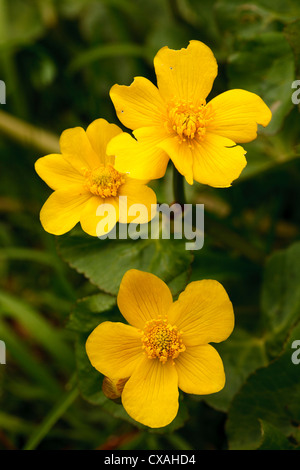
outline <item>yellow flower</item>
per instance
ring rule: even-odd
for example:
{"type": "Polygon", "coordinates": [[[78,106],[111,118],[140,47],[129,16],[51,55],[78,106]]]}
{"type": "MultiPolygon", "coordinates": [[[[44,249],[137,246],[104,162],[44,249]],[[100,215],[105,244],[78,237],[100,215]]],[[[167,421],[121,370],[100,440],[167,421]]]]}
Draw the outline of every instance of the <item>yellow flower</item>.
{"type": "Polygon", "coordinates": [[[120,172],[115,169],[114,162],[115,158],[106,152],[107,145],[110,139],[123,132],[118,126],[109,123],[103,119],[97,119],[89,125],[86,131],[80,127],[65,130],[60,137],[60,144],[61,154],[51,154],[37,160],[35,167],[37,173],[54,191],[41,209],[40,217],[42,225],[47,232],[57,235],[64,234],[70,230],[79,222],[85,232],[93,236],[100,236],[112,229],[116,222],[129,223],[135,218],[129,210],[134,204],[144,204],[149,216],[145,217],[145,210],[139,218],[139,223],[146,223],[154,216],[156,204],[156,196],[152,189],[146,186],[144,181],[130,178],[126,172],[120,172]],[[97,215],[96,211],[103,203],[108,210],[97,215]],[[103,221],[102,230],[98,225],[101,220],[103,221]]]}
{"type": "Polygon", "coordinates": [[[157,78],[157,87],[144,77],[136,77],[130,86],[114,85],[110,92],[118,117],[125,126],[132,130],[137,141],[125,133],[112,140],[109,148],[118,158],[117,170],[121,171],[132,159],[139,160],[139,165],[133,169],[131,176],[141,178],[146,174],[152,179],[164,176],[169,157],[173,162],[176,168],[186,179],[189,184],[193,184],[193,180],[215,187],[228,187],[237,178],[246,165],[245,150],[235,144],[250,142],[257,137],[257,123],[265,126],[270,122],[271,112],[261,98],[255,94],[241,89],[229,90],[217,96],[207,103],[206,99],[212,88],[218,67],[216,60],[211,50],[201,42],[192,40],[186,49],[172,50],[167,47],[160,49],[153,61],[157,78]]]}
{"type": "Polygon", "coordinates": [[[86,343],[86,350],[91,363],[96,369],[113,381],[127,378],[121,397],[124,408],[131,417],[137,421],[154,428],[166,426],[175,418],[178,411],[178,388],[189,394],[211,394],[221,390],[225,383],[225,375],[222,361],[216,350],[208,343],[213,342],[217,343],[226,339],[232,332],[234,325],[234,317],[232,305],[225,290],[219,282],[211,280],[203,280],[190,283],[174,304],[169,287],[155,275],[137,270],[129,270],[123,277],[118,295],[118,306],[128,325],[106,321],[100,324],[89,336],[86,343]]]}

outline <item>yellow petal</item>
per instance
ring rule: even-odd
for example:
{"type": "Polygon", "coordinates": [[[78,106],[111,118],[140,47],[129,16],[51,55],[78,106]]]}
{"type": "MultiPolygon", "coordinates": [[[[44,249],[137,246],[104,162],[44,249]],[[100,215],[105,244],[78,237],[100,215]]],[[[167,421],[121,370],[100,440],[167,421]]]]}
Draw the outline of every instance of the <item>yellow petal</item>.
{"type": "Polygon", "coordinates": [[[166,171],[169,158],[167,154],[159,148],[156,148],[157,138],[155,131],[150,138],[144,141],[137,141],[127,133],[123,133],[112,139],[108,145],[107,149],[108,153],[116,156],[114,166],[116,170],[122,173],[127,173],[132,178],[140,180],[151,180],[163,177],[166,171]]]}
{"type": "Polygon", "coordinates": [[[214,393],[219,391],[225,386],[225,376],[223,363],[217,351],[210,345],[203,345],[199,346],[190,346],[175,359],[175,364],[178,375],[178,385],[181,390],[186,393],[202,395],[214,393]]]}
{"type": "Polygon", "coordinates": [[[61,154],[51,154],[38,159],[35,164],[35,169],[38,174],[46,183],[50,187],[55,190],[58,189],[63,189],[68,186],[76,184],[83,184],[84,180],[83,176],[76,170],[65,160],[61,154]]]}
{"type": "Polygon", "coordinates": [[[162,100],[157,88],[148,79],[141,77],[136,77],[130,86],[116,85],[113,86],[110,91],[110,96],[114,105],[119,120],[127,127],[131,129],[135,129],[140,127],[156,125],[160,125],[162,121],[162,116],[165,112],[165,105],[162,100]]]}
{"type": "Polygon", "coordinates": [[[168,287],[163,281],[153,274],[132,269],[125,273],[122,279],[117,300],[119,309],[127,322],[136,327],[143,329],[147,321],[166,315],[173,301],[171,293],[168,287]]]}
{"type": "Polygon", "coordinates": [[[162,141],[158,144],[159,148],[163,149],[168,155],[170,157],[179,173],[181,173],[185,178],[187,182],[191,185],[193,184],[193,158],[194,158],[192,149],[185,142],[181,143],[175,136],[171,136],[162,141]]]}
{"type": "Polygon", "coordinates": [[[224,341],[231,333],[234,327],[234,316],[232,304],[225,290],[221,284],[214,280],[202,280],[190,283],[180,295],[178,299],[171,307],[168,313],[168,319],[171,325],[176,325],[178,329],[183,331],[182,339],[185,346],[203,345],[212,342],[217,342],[224,341]]]}
{"type": "Polygon", "coordinates": [[[81,214],[86,204],[92,195],[86,191],[80,186],[70,186],[65,189],[59,189],[52,193],[43,206],[40,213],[40,218],[43,228],[48,232],[55,235],[62,235],[70,230],[79,222],[81,214]]]}
{"type": "Polygon", "coordinates": [[[67,129],[61,134],[60,141],[60,146],[64,159],[68,161],[74,168],[82,174],[84,174],[86,169],[90,169],[97,168],[101,162],[100,158],[93,149],[89,139],[86,133],[83,128],[79,127],[74,127],[76,128],[67,129]]]}
{"type": "Polygon", "coordinates": [[[257,136],[257,124],[267,126],[271,120],[272,114],[269,108],[259,96],[253,93],[239,89],[233,89],[225,92],[212,99],[210,102],[212,109],[213,119],[208,126],[208,131],[228,138],[237,143],[245,143],[254,140],[257,136]]]}
{"type": "Polygon", "coordinates": [[[121,399],[124,407],[127,412],[134,420],[152,428],[159,428],[168,425],[177,415],[179,405],[178,400],[178,379],[175,366],[169,361],[164,364],[155,359],[153,361],[145,357],[144,358],[125,385],[123,390],[121,399]]]}
{"type": "Polygon", "coordinates": [[[213,187],[229,187],[233,181],[239,177],[247,162],[245,158],[246,151],[240,146],[235,145],[233,141],[221,136],[207,133],[203,141],[195,145],[193,149],[193,174],[194,180],[200,183],[209,185],[213,187]]]}
{"type": "Polygon", "coordinates": [[[118,199],[113,197],[109,198],[103,198],[96,196],[92,196],[88,202],[85,206],[81,214],[80,219],[81,226],[83,230],[87,233],[92,236],[96,236],[100,237],[108,233],[113,229],[117,222],[119,218],[119,212],[118,199]]]}
{"type": "Polygon", "coordinates": [[[100,118],[92,122],[88,127],[86,131],[87,136],[95,153],[97,154],[101,162],[105,165],[109,164],[113,164],[114,158],[108,156],[106,151],[109,141],[114,137],[123,132],[120,128],[114,124],[110,124],[105,120],[100,118]]]}
{"type": "Polygon", "coordinates": [[[138,180],[127,178],[126,181],[119,189],[118,195],[120,196],[119,201],[119,221],[122,223],[129,223],[133,222],[138,223],[147,223],[156,215],[157,201],[155,192],[147,186],[139,183],[138,180]]]}
{"type": "Polygon", "coordinates": [[[240,146],[236,146],[234,142],[226,138],[214,134],[206,133],[203,141],[199,142],[193,139],[190,147],[188,142],[180,142],[176,136],[171,136],[161,142],[157,145],[168,154],[178,171],[183,175],[189,184],[193,184],[193,180],[205,184],[215,187],[229,187],[234,179],[238,178],[241,172],[247,163],[245,157],[246,151],[240,146]]]}
{"type": "Polygon", "coordinates": [[[143,358],[142,350],[141,335],[136,328],[121,323],[108,321],[102,323],[95,328],[88,338],[86,344],[86,351],[91,363],[98,371],[112,379],[121,378],[126,378],[131,376],[134,370],[143,358]]]}
{"type": "Polygon", "coordinates": [[[190,102],[197,106],[205,99],[211,90],[214,80],[217,75],[218,68],[216,60],[210,48],[201,42],[193,40],[189,44],[187,48],[183,48],[179,50],[174,50],[164,47],[158,52],[154,60],[154,65],[157,77],[158,88],[164,100],[168,102],[175,98],[190,102]]]}

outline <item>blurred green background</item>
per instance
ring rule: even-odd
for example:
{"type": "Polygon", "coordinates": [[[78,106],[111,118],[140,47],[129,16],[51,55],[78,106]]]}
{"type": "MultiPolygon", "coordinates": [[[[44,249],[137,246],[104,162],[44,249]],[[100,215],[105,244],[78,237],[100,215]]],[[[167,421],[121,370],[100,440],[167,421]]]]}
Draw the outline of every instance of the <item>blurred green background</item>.
{"type": "MultiPolygon", "coordinates": [[[[190,0],[0,0],[0,79],[6,82],[6,103],[0,107],[0,337],[7,345],[7,365],[0,365],[0,449],[159,449],[298,448],[300,435],[300,367],[291,363],[290,340],[300,337],[298,322],[300,315],[300,249],[298,245],[300,221],[300,124],[299,107],[292,103],[292,82],[300,77],[300,4],[298,0],[212,1],[190,0]],[[205,246],[191,258],[183,259],[183,265],[191,280],[206,278],[218,279],[225,286],[234,306],[238,326],[227,345],[219,345],[227,375],[225,390],[212,397],[185,397],[178,423],[169,429],[155,432],[137,426],[123,415],[118,405],[104,402],[97,406],[98,395],[92,397],[87,378],[83,378],[83,393],[78,393],[74,341],[77,337],[78,318],[84,318],[84,311],[75,306],[77,300],[96,293],[97,289],[85,277],[74,270],[58,255],[55,237],[44,232],[39,221],[39,210],[51,191],[34,171],[34,163],[40,157],[56,150],[58,136],[66,127],[86,126],[99,116],[119,125],[108,92],[115,83],[129,85],[135,76],[144,76],[155,82],[153,59],[158,49],[166,45],[176,49],[187,46],[190,39],[202,40],[213,50],[219,65],[219,72],[210,98],[230,88],[243,88],[259,94],[273,110],[272,124],[259,132],[258,140],[246,145],[248,166],[230,189],[215,189],[197,184],[186,188],[188,202],[205,203],[205,246]],[[69,313],[75,312],[70,323],[69,313]]],[[[172,203],[172,173],[170,167],[165,178],[153,184],[160,202],[172,203]]],[[[66,256],[61,245],[62,257],[72,264],[72,253],[66,256]]]]}

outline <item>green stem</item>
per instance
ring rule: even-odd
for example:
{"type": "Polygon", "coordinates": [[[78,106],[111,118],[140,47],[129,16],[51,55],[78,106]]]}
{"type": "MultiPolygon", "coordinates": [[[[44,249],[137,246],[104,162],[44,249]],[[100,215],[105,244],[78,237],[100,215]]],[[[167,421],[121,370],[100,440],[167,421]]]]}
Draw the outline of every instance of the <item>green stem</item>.
{"type": "Polygon", "coordinates": [[[185,199],[184,182],[184,176],[179,173],[175,167],[174,165],[173,168],[173,186],[174,202],[182,205],[186,203],[185,199]]]}
{"type": "Polygon", "coordinates": [[[79,393],[77,386],[73,384],[75,377],[73,377],[71,381],[72,383],[71,389],[62,397],[45,418],[43,422],[38,427],[30,437],[22,450],[34,450],[40,443],[49,432],[56,423],[64,414],[74,401],[78,397],[79,393]]]}
{"type": "Polygon", "coordinates": [[[3,111],[0,111],[0,132],[12,139],[26,146],[36,148],[42,152],[51,153],[60,152],[59,147],[59,138],[55,135],[49,132],[34,126],[3,111]]]}

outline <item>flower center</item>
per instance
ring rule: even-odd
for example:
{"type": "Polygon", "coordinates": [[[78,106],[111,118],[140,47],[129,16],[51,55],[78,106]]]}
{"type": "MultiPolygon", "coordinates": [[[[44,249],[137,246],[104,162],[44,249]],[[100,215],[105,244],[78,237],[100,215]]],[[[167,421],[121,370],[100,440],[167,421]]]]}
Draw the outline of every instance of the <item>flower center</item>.
{"type": "Polygon", "coordinates": [[[164,363],[169,359],[167,358],[175,359],[182,352],[186,349],[182,341],[181,336],[182,332],[178,331],[176,326],[172,326],[166,322],[168,320],[157,319],[159,320],[153,320],[146,322],[142,337],[143,348],[150,359],[157,358],[164,363]]]}
{"type": "Polygon", "coordinates": [[[211,121],[213,117],[210,105],[206,105],[205,100],[200,106],[195,106],[190,102],[181,100],[171,102],[168,108],[168,113],[167,128],[170,133],[175,133],[178,135],[180,143],[187,141],[191,147],[191,141],[195,139],[203,141],[205,137],[207,124],[211,121]]]}
{"type": "Polygon", "coordinates": [[[101,166],[93,170],[86,170],[84,175],[85,177],[85,185],[88,190],[93,194],[99,196],[103,198],[117,196],[119,187],[125,183],[125,176],[114,169],[112,165],[108,165],[106,166],[101,166]]]}

